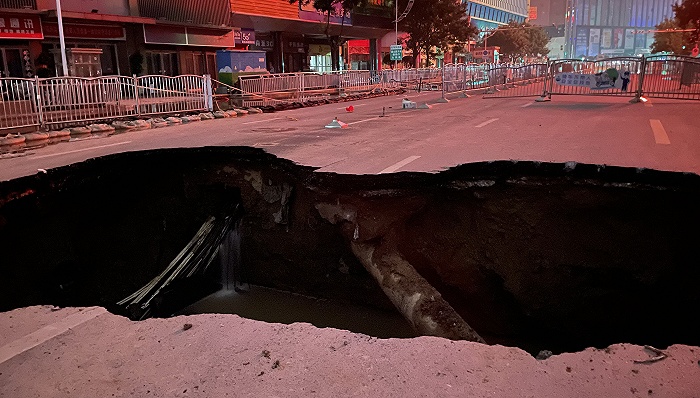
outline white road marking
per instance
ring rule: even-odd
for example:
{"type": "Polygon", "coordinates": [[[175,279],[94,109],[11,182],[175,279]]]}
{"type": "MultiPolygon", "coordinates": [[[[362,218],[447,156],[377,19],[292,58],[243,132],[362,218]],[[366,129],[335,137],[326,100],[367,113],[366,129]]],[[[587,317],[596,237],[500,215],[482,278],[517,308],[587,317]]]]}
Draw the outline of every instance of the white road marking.
{"type": "Polygon", "coordinates": [[[241,123],[244,124],[252,124],[264,122],[276,120],[283,119],[282,117],[275,117],[277,118],[273,118],[261,120],[247,122],[241,123]]]}
{"type": "Polygon", "coordinates": [[[396,171],[408,164],[420,158],[422,156],[411,156],[393,165],[386,168],[379,172],[379,174],[387,173],[391,173],[396,171]]]}
{"type": "Polygon", "coordinates": [[[498,120],[498,118],[494,118],[486,121],[480,124],[475,126],[476,128],[480,128],[485,126],[489,124],[498,120]]]}
{"type": "Polygon", "coordinates": [[[352,125],[369,121],[378,119],[381,117],[372,117],[374,118],[370,118],[353,122],[347,123],[348,125],[352,125]]]}
{"type": "Polygon", "coordinates": [[[528,107],[534,104],[536,102],[532,101],[534,102],[528,102],[528,103],[521,106],[523,108],[528,107]]]}
{"type": "Polygon", "coordinates": [[[127,144],[133,141],[125,141],[123,142],[115,143],[85,148],[69,151],[44,155],[36,156],[32,156],[32,159],[38,159],[51,157],[74,153],[103,148],[121,145],[127,144]]]}
{"type": "Polygon", "coordinates": [[[55,323],[45,326],[34,332],[13,341],[0,348],[0,364],[47,341],[77,326],[93,319],[107,312],[103,307],[94,307],[89,309],[72,314],[55,323]]]}
{"type": "Polygon", "coordinates": [[[650,123],[654,136],[656,143],[666,145],[670,144],[670,140],[660,120],[656,119],[649,119],[650,123]]]}

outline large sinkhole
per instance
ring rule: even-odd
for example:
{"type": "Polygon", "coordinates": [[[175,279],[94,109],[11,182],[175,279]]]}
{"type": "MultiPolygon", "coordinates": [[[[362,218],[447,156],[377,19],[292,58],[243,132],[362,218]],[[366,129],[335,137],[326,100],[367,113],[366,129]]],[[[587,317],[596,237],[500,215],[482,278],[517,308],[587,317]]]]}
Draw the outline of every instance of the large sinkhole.
{"type": "Polygon", "coordinates": [[[478,334],[486,343],[520,346],[533,353],[546,349],[557,353],[624,342],[665,346],[676,343],[700,345],[700,332],[696,316],[700,309],[700,178],[693,174],[590,165],[508,161],[467,164],[439,173],[405,173],[361,176],[321,173],[251,148],[200,148],[150,151],[111,155],[0,184],[0,311],[37,304],[65,306],[101,306],[134,320],[202,312],[231,312],[268,322],[310,322],[321,327],[335,327],[381,337],[409,337],[426,333],[455,339],[478,334]]]}

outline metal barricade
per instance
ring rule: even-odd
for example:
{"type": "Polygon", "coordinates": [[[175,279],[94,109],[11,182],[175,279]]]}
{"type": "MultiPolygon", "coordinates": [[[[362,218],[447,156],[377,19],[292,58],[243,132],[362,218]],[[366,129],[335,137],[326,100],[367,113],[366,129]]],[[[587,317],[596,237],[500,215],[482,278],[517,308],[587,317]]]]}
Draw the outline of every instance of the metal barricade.
{"type": "MultiPolygon", "coordinates": [[[[119,104],[122,98],[121,87],[121,81],[128,78],[116,76],[105,76],[107,77],[89,78],[65,77],[39,79],[39,92],[40,104],[43,115],[43,123],[48,125],[63,123],[69,124],[78,122],[117,118],[125,115],[119,104]]],[[[127,114],[136,114],[132,112],[127,114]]]]}
{"type": "Polygon", "coordinates": [[[488,87],[489,82],[488,77],[488,73],[489,65],[467,65],[465,69],[465,90],[479,89],[481,88],[488,87]]]}
{"type": "Polygon", "coordinates": [[[542,95],[547,77],[548,68],[547,64],[529,64],[527,65],[503,66],[489,69],[484,73],[488,78],[488,89],[484,95],[484,98],[525,97],[542,95]]]}
{"type": "Polygon", "coordinates": [[[402,87],[402,75],[403,69],[386,69],[381,71],[380,78],[381,83],[384,88],[391,89],[396,89],[402,87]]]}
{"type": "Polygon", "coordinates": [[[681,56],[673,56],[665,55],[663,56],[653,56],[645,59],[644,75],[640,93],[648,97],[700,100],[700,59],[681,56]]]}
{"type": "MultiPolygon", "coordinates": [[[[302,73],[293,73],[289,74],[279,74],[259,75],[239,76],[241,90],[243,94],[254,94],[256,98],[252,102],[249,100],[244,100],[244,106],[255,106],[268,105],[283,102],[293,102],[301,100],[304,89],[304,77],[302,73]]],[[[310,83],[314,84],[313,77],[310,83]]]]}
{"type": "Polygon", "coordinates": [[[205,86],[206,77],[194,75],[183,75],[174,77],[155,75],[149,75],[136,78],[136,88],[138,95],[136,105],[139,115],[151,115],[190,111],[203,111],[208,110],[208,99],[209,91],[205,86]]]}
{"type": "Polygon", "coordinates": [[[643,58],[629,57],[619,57],[593,61],[583,61],[574,59],[562,60],[557,60],[550,63],[546,91],[549,96],[554,95],[587,95],[610,96],[635,96],[643,75],[643,58]],[[618,76],[612,80],[608,79],[606,74],[611,68],[615,70],[618,76]],[[620,79],[618,85],[607,83],[612,81],[616,82],[620,79]],[[593,76],[593,80],[588,76],[593,76]]]}
{"type": "Polygon", "coordinates": [[[447,64],[443,66],[442,80],[443,90],[446,93],[460,91],[465,89],[465,76],[466,65],[462,64],[447,64]]]}
{"type": "Polygon", "coordinates": [[[41,125],[41,115],[39,107],[36,100],[36,79],[10,78],[4,78],[0,80],[0,131],[13,128],[18,128],[36,126],[41,125]]]}
{"type": "MultiPolygon", "coordinates": [[[[486,88],[485,98],[506,97],[568,95],[644,96],[677,99],[700,100],[700,60],[692,57],[663,55],[647,57],[621,57],[594,61],[568,60],[555,60],[545,64],[512,65],[470,64],[446,64],[442,69],[428,68],[373,71],[361,70],[321,73],[296,73],[240,76],[240,88],[233,87],[243,99],[243,106],[258,106],[286,102],[307,101],[353,91],[367,91],[379,88],[400,88],[420,90],[442,90],[446,93],[486,88]]],[[[105,121],[126,117],[212,110],[214,98],[210,76],[185,75],[174,77],[151,75],[139,77],[107,76],[92,78],[63,77],[40,79],[0,78],[0,131],[22,128],[68,125],[101,120],[105,121]]]]}
{"type": "Polygon", "coordinates": [[[341,77],[339,72],[332,72],[320,73],[309,72],[301,74],[301,93],[300,97],[302,101],[307,101],[317,99],[330,97],[332,95],[337,95],[341,84],[341,77]]]}
{"type": "Polygon", "coordinates": [[[346,91],[350,90],[361,91],[371,89],[371,86],[379,83],[379,81],[373,77],[369,70],[351,70],[349,71],[343,71],[340,76],[340,87],[346,91]]]}

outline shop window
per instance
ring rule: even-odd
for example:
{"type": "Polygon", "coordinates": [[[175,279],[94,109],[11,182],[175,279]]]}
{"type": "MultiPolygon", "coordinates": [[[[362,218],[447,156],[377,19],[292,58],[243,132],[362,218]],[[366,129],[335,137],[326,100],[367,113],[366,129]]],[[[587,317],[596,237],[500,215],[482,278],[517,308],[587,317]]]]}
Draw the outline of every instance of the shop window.
{"type": "Polygon", "coordinates": [[[369,62],[369,54],[350,54],[350,69],[355,70],[369,70],[370,63],[369,62]]]}
{"type": "Polygon", "coordinates": [[[177,53],[173,52],[163,52],[147,51],[146,56],[147,70],[148,74],[159,75],[174,76],[178,74],[178,70],[177,53]]]}
{"type": "Polygon", "coordinates": [[[181,65],[180,72],[183,74],[195,74],[195,62],[194,57],[192,52],[188,51],[180,52],[180,67],[181,65]]]}
{"type": "Polygon", "coordinates": [[[206,53],[206,73],[213,77],[211,78],[216,78],[218,72],[216,62],[216,54],[214,53],[206,53]]]}
{"type": "Polygon", "coordinates": [[[102,49],[101,59],[102,73],[104,75],[118,75],[119,71],[117,62],[116,49],[115,45],[99,45],[98,48],[102,49]]]}
{"type": "Polygon", "coordinates": [[[206,73],[206,64],[205,57],[203,53],[194,53],[194,69],[193,74],[198,75],[202,75],[206,73]]]}
{"type": "Polygon", "coordinates": [[[332,62],[330,54],[322,54],[318,55],[311,55],[309,61],[310,65],[310,69],[315,72],[328,72],[332,71],[332,62]]]}
{"type": "Polygon", "coordinates": [[[25,64],[22,54],[25,50],[17,48],[0,48],[0,75],[3,77],[16,77],[20,78],[25,76],[23,65],[25,64]]]}
{"type": "MultiPolygon", "coordinates": [[[[96,77],[102,75],[102,64],[101,60],[102,50],[97,48],[83,48],[73,47],[66,49],[66,56],[68,75],[79,77],[96,77]]],[[[61,75],[63,70],[62,63],[62,57],[60,49],[50,50],[53,54],[55,64],[58,71],[61,75]]]]}
{"type": "Polygon", "coordinates": [[[215,78],[217,76],[216,61],[216,54],[211,52],[203,52],[181,51],[179,54],[179,60],[180,64],[179,73],[184,74],[197,75],[199,76],[208,74],[215,78]]]}

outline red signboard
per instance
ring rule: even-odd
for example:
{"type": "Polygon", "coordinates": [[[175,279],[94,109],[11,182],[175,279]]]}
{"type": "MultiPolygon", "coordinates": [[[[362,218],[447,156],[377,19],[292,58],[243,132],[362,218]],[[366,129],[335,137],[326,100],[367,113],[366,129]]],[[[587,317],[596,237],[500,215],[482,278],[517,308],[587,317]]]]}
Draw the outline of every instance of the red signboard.
{"type": "Polygon", "coordinates": [[[530,6],[529,9],[529,20],[536,20],[537,18],[537,7],[535,6],[530,6]]]}
{"type": "MultiPolygon", "coordinates": [[[[124,30],[121,26],[105,25],[88,25],[64,23],[63,27],[64,33],[64,37],[69,38],[101,39],[124,40],[125,38],[125,34],[124,30]]],[[[47,37],[58,37],[59,35],[57,23],[47,22],[44,25],[44,32],[47,37]]]]}
{"type": "Polygon", "coordinates": [[[40,18],[38,15],[6,14],[0,16],[0,39],[43,39],[42,26],[40,18]]]}
{"type": "Polygon", "coordinates": [[[369,54],[369,40],[348,40],[348,54],[369,54]]]}

